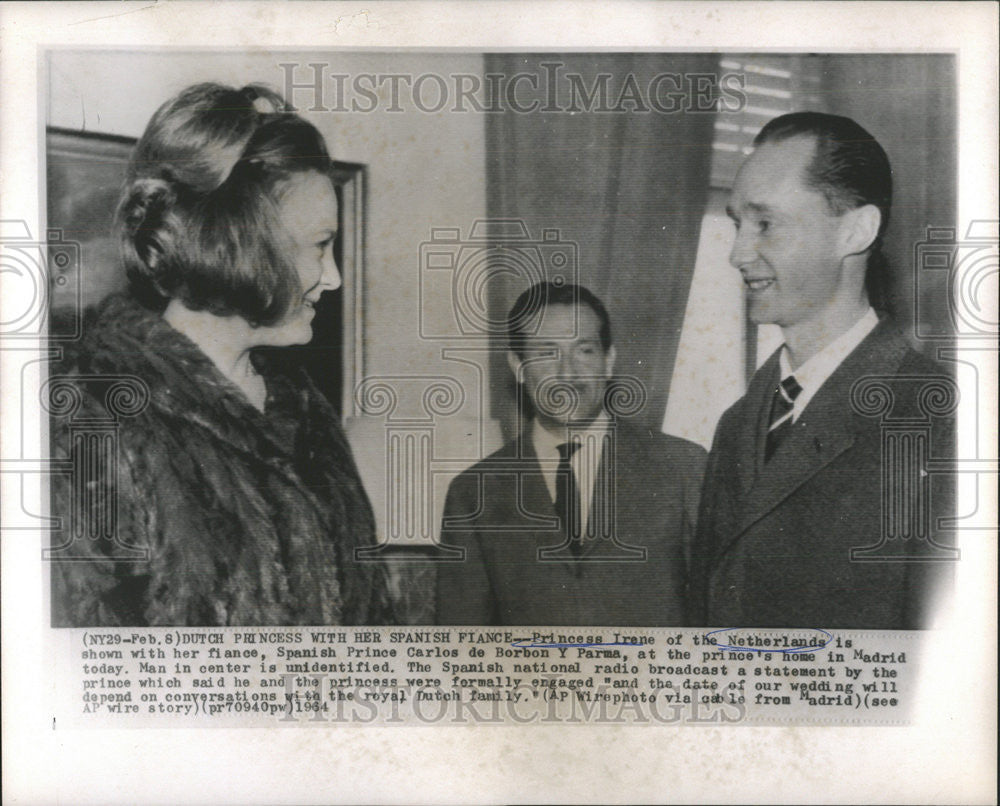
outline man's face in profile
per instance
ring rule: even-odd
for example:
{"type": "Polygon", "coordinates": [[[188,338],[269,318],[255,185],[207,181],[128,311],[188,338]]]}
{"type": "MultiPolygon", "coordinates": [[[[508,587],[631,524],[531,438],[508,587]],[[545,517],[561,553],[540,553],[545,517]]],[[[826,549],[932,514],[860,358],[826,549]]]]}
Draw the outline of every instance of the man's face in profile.
{"type": "Polygon", "coordinates": [[[738,174],[727,209],[736,226],[736,238],[730,254],[730,263],[741,272],[747,292],[749,318],[757,324],[774,323],[784,328],[809,325],[811,321],[819,319],[826,304],[832,299],[845,279],[838,240],[841,217],[832,212],[825,197],[804,182],[816,147],[811,137],[794,137],[784,141],[762,144],[746,161],[738,174]]]}
{"type": "Polygon", "coordinates": [[[527,339],[523,359],[510,352],[508,357],[513,370],[524,385],[542,423],[559,426],[574,421],[589,421],[601,414],[606,386],[614,366],[614,347],[605,352],[600,341],[600,318],[587,304],[554,304],[545,307],[538,331],[527,339]]]}

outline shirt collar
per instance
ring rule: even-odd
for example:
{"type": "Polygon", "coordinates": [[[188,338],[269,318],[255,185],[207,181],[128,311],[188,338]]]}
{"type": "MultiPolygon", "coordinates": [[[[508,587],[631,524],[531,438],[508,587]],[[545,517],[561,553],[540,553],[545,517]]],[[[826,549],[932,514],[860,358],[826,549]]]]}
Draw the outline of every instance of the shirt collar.
{"type": "MultiPolygon", "coordinates": [[[[536,417],[532,423],[531,436],[532,442],[536,455],[541,459],[558,458],[558,446],[568,441],[570,434],[569,427],[561,434],[553,433],[542,426],[536,417]]],[[[584,431],[574,429],[572,433],[577,434],[602,434],[607,430],[610,423],[610,418],[606,412],[602,411],[590,424],[584,431]]]]}
{"type": "Polygon", "coordinates": [[[847,357],[867,336],[878,325],[879,319],[874,310],[870,306],[865,313],[854,325],[809,359],[793,372],[789,361],[787,345],[783,345],[779,357],[780,370],[782,380],[793,375],[803,390],[796,399],[794,409],[796,418],[805,407],[811,398],[847,357]]]}

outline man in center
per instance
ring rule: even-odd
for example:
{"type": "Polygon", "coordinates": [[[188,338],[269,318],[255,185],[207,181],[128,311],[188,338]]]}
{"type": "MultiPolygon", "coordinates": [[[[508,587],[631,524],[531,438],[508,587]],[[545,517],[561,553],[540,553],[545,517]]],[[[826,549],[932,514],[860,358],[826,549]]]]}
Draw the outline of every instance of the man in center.
{"type": "Polygon", "coordinates": [[[697,512],[699,488],[705,466],[705,451],[695,444],[620,420],[613,411],[614,394],[608,394],[615,362],[610,319],[602,301],[581,285],[541,283],[522,293],[508,315],[508,360],[529,410],[522,433],[499,450],[459,475],[448,487],[440,543],[464,549],[464,559],[438,566],[436,622],[443,625],[671,626],[683,624],[686,555],[697,512]]]}

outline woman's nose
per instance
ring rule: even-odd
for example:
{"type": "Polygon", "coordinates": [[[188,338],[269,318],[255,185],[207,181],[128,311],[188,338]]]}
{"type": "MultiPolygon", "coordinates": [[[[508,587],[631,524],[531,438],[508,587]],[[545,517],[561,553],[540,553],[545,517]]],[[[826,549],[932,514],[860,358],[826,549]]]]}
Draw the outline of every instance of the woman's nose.
{"type": "Polygon", "coordinates": [[[326,290],[334,290],[342,286],[342,277],[340,273],[335,259],[331,251],[323,262],[323,269],[320,280],[320,286],[326,290]]]}

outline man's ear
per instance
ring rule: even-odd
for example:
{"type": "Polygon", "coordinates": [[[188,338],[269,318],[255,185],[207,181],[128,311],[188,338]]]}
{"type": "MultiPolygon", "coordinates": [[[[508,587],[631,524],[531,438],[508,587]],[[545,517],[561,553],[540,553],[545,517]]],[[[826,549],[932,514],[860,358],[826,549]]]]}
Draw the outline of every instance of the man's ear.
{"type": "Polygon", "coordinates": [[[605,356],[605,375],[610,377],[613,373],[616,361],[617,355],[614,345],[611,345],[608,349],[605,356]]]}
{"type": "Polygon", "coordinates": [[[518,383],[522,382],[521,373],[522,362],[518,355],[512,350],[508,350],[506,354],[507,358],[508,364],[518,383]]]}
{"type": "Polygon", "coordinates": [[[881,213],[876,205],[868,204],[848,211],[843,214],[840,231],[843,256],[857,255],[866,252],[874,242],[878,236],[881,223],[881,213]]]}

